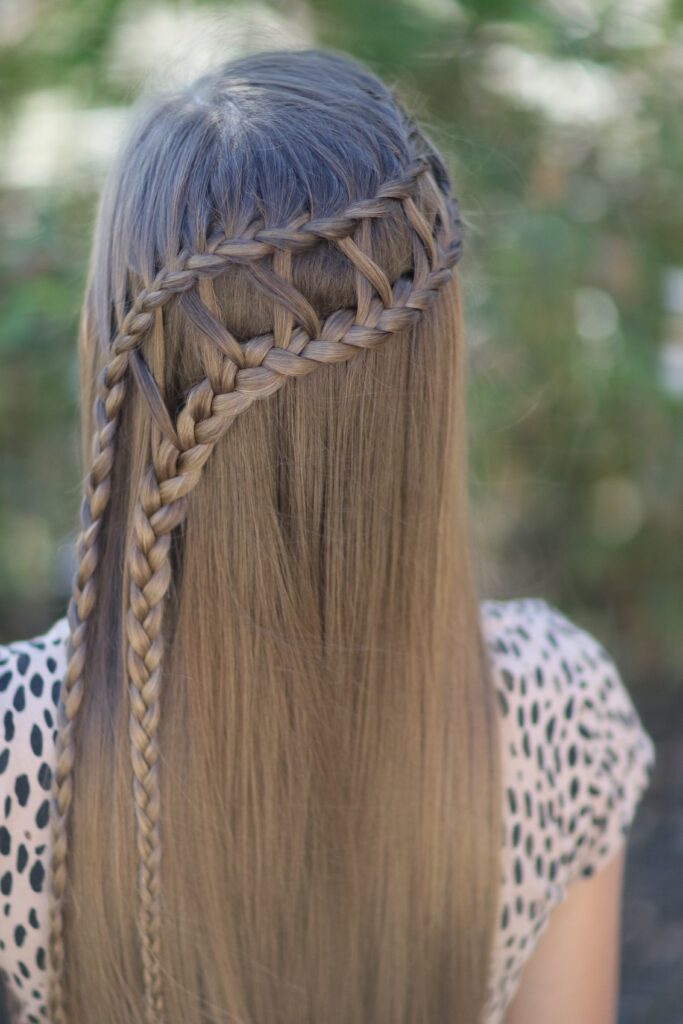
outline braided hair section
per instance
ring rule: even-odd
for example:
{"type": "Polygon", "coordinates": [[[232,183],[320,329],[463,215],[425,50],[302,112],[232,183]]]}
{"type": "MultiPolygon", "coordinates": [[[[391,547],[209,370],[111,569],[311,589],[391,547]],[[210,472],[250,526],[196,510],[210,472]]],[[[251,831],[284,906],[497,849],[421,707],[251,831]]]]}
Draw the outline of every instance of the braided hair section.
{"type": "Polygon", "coordinates": [[[51,1010],[55,1024],[68,1024],[65,1002],[64,897],[67,881],[67,825],[72,796],[75,728],[83,693],[87,648],[87,624],[96,600],[98,536],[108,502],[117,422],[130,379],[139,390],[153,423],[149,460],[137,501],[127,553],[126,672],[138,867],[138,928],[147,1024],[164,1024],[162,961],[162,854],[158,740],[164,646],[164,606],[171,582],[170,539],[187,515],[189,499],[216,444],[241,412],[278,391],[289,379],[306,376],[322,364],[344,363],[363,349],[377,349],[416,324],[449,279],[462,251],[457,207],[433,176],[430,160],[419,159],[401,177],[385,182],[373,197],[353,202],[338,216],[314,219],[301,216],[283,228],[254,228],[237,238],[214,235],[203,252],[179,254],[175,269],[160,270],[152,285],[137,297],[111,347],[95,406],[97,430],[82,508],[78,560],[69,615],[71,633],[69,663],[62,688],[57,771],[54,792],[55,812],[51,925],[51,1010]],[[156,313],[174,296],[201,335],[205,376],[187,395],[177,416],[172,414],[141,350],[156,313]],[[242,265],[250,282],[273,303],[273,331],[242,342],[237,340],[200,297],[202,278],[215,278],[233,264],[242,265]],[[336,310],[322,320],[292,281],[292,259],[323,242],[337,249],[348,261],[356,280],[356,307],[336,310]],[[369,244],[372,222],[395,213],[398,206],[412,235],[413,273],[392,283],[372,257],[369,244]],[[431,224],[414,200],[420,177],[424,178],[437,212],[431,224]]]}
{"type": "Polygon", "coordinates": [[[72,774],[75,756],[75,727],[83,696],[83,677],[87,654],[87,626],[97,598],[98,541],[104,516],[109,502],[117,425],[127,389],[130,354],[151,326],[155,309],[166,303],[179,285],[166,270],[161,270],[150,288],[141,292],[124,318],[119,332],[113,342],[109,361],[100,374],[94,406],[95,430],[92,449],[92,464],[85,483],[80,515],[81,530],[77,546],[77,563],[68,610],[69,636],[67,667],[60,692],[56,764],[52,786],[52,848],[50,902],[50,957],[52,976],[50,1011],[55,1024],[67,1024],[63,993],[65,962],[64,937],[64,900],[67,883],[67,827],[73,792],[72,774]]]}

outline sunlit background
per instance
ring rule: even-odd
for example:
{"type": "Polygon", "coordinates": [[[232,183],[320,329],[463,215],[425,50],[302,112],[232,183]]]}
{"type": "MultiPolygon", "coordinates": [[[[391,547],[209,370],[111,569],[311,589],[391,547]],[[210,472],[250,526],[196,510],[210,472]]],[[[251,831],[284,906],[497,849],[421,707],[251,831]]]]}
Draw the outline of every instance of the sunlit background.
{"type": "Polygon", "coordinates": [[[276,3],[134,3],[123,0],[0,0],[0,641],[37,634],[64,612],[79,495],[75,337],[96,196],[135,98],[144,89],[181,82],[234,55],[268,47],[330,46],[361,57],[398,89],[449,158],[466,225],[463,277],[470,358],[471,487],[480,577],[485,596],[542,595],[597,635],[612,651],[659,746],[658,778],[639,815],[631,857],[624,934],[623,1022],[683,1021],[683,899],[677,868],[683,856],[683,824],[674,810],[683,782],[683,674],[683,4],[656,0],[548,0],[536,4],[488,0],[298,0],[276,3]]]}

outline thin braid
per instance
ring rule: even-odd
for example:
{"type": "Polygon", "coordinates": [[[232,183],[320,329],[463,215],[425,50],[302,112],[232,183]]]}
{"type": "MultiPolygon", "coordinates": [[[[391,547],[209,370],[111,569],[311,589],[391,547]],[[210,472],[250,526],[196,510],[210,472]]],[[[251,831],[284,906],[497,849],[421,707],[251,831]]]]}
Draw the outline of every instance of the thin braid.
{"type": "Polygon", "coordinates": [[[154,310],[165,303],[183,282],[176,280],[173,272],[165,268],[160,271],[151,287],[140,292],[122,322],[120,331],[112,343],[110,360],[100,374],[94,406],[95,433],[93,439],[91,468],[85,483],[80,513],[81,529],[77,547],[77,563],[67,615],[70,629],[67,666],[60,690],[55,772],[52,782],[52,844],[49,922],[50,934],[50,1013],[54,1024],[67,1024],[65,992],[64,898],[67,882],[68,821],[73,795],[73,774],[76,721],[83,697],[84,671],[87,655],[87,625],[96,601],[100,533],[104,515],[109,502],[118,418],[126,395],[130,354],[153,323],[154,310]]]}
{"type": "MultiPolygon", "coordinates": [[[[158,726],[160,717],[161,670],[164,646],[163,633],[164,600],[171,581],[170,552],[171,533],[185,518],[188,495],[198,482],[204,465],[214,448],[217,438],[207,443],[196,444],[193,427],[195,420],[210,415],[213,391],[207,378],[191,392],[185,408],[178,418],[178,436],[185,448],[181,451],[166,439],[158,441],[153,460],[145,475],[135,513],[128,565],[130,577],[129,602],[126,618],[128,691],[130,700],[129,730],[131,745],[138,859],[138,930],[142,959],[145,996],[145,1014],[148,1024],[162,1024],[164,1017],[163,990],[160,966],[161,942],[161,854],[158,726]]],[[[238,368],[225,356],[223,386],[227,388],[238,368]]]]}
{"type": "Polygon", "coordinates": [[[383,183],[372,198],[354,201],[340,214],[324,218],[311,218],[304,221],[299,216],[288,225],[277,228],[263,228],[247,236],[230,238],[221,233],[215,235],[210,239],[204,252],[192,254],[185,262],[186,268],[202,275],[213,276],[224,271],[229,264],[254,264],[279,251],[301,253],[313,248],[321,241],[335,242],[353,235],[363,221],[380,219],[392,213],[396,202],[411,198],[417,190],[417,179],[430,171],[429,162],[423,158],[411,163],[402,176],[383,183]]]}
{"type": "MultiPolygon", "coordinates": [[[[130,704],[129,728],[131,748],[138,856],[139,934],[142,955],[146,1021],[157,1024],[163,1020],[162,981],[160,971],[161,917],[160,898],[160,860],[161,854],[157,732],[160,712],[160,667],[163,653],[162,630],[163,599],[170,582],[169,546],[171,530],[182,518],[183,498],[174,507],[162,507],[157,476],[162,474],[152,466],[145,475],[134,517],[132,546],[129,560],[130,586],[126,626],[127,640],[126,663],[130,704]]],[[[175,461],[177,452],[165,441],[160,444],[171,449],[170,461],[175,461]]]]}

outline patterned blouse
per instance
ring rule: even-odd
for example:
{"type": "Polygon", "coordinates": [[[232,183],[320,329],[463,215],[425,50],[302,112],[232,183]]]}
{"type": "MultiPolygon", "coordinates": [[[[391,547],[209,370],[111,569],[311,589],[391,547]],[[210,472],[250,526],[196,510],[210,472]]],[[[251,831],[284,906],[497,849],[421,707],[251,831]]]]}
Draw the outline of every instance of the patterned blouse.
{"type": "MultiPolygon", "coordinates": [[[[552,913],[574,881],[593,873],[613,855],[625,840],[655,763],[655,750],[610,655],[594,637],[540,597],[484,601],[480,605],[482,626],[500,711],[503,768],[502,800],[504,820],[498,916],[487,1002],[481,1024],[499,1024],[517,987],[522,969],[552,913]]],[[[13,1022],[24,1024],[46,1021],[48,914],[47,874],[50,852],[50,791],[55,751],[56,707],[66,662],[67,621],[62,617],[42,636],[0,647],[0,969],[13,1022]]]]}

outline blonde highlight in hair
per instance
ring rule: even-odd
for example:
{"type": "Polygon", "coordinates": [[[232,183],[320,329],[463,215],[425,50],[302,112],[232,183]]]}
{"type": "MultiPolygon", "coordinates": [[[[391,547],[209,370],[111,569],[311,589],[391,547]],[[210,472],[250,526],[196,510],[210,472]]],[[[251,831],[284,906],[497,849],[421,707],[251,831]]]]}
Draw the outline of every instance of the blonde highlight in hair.
{"type": "Polygon", "coordinates": [[[371,74],[335,55],[312,52],[255,54],[149,103],[133,126],[100,203],[81,324],[83,436],[92,440],[69,622],[69,661],[62,688],[54,789],[50,935],[50,1008],[54,1024],[245,1022],[475,1021],[483,1003],[496,906],[500,823],[497,735],[470,556],[466,496],[465,357],[456,266],[461,250],[461,224],[442,160],[388,91],[371,74]]]}

